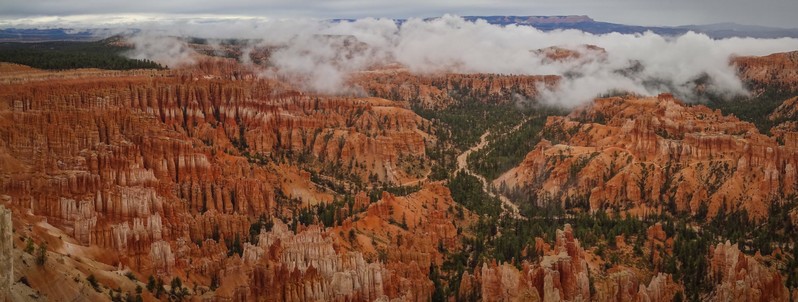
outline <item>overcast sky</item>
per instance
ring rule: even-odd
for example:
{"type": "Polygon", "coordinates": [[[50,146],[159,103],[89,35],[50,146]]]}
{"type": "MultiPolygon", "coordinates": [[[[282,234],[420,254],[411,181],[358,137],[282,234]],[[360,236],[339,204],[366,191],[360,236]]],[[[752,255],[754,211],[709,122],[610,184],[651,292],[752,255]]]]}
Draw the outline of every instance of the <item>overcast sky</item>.
{"type": "Polygon", "coordinates": [[[618,23],[641,25],[680,25],[731,22],[743,24],[798,28],[798,0],[604,0],[445,0],[441,1],[419,0],[263,0],[147,0],[125,1],[90,0],[0,0],[0,20],[0,24],[19,24],[20,20],[36,20],[46,16],[106,15],[102,18],[119,15],[157,14],[161,16],[180,15],[211,15],[265,17],[355,18],[370,17],[383,17],[398,18],[439,16],[447,13],[461,15],[588,15],[597,20],[618,23]]]}

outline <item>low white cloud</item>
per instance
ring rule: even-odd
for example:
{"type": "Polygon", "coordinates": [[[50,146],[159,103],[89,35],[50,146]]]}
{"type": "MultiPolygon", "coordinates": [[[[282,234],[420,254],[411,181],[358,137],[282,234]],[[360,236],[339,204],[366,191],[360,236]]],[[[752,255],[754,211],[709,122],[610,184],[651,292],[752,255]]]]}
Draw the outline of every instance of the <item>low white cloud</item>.
{"type": "MultiPolygon", "coordinates": [[[[663,92],[672,92],[696,102],[693,93],[696,79],[704,82],[704,90],[723,95],[743,94],[745,90],[729,59],[735,55],[761,55],[798,49],[798,39],[766,39],[738,38],[714,40],[702,34],[690,33],[676,37],[666,37],[651,33],[594,35],[575,30],[544,32],[528,26],[495,26],[482,21],[468,22],[456,16],[447,15],[433,20],[410,19],[398,26],[393,20],[368,18],[347,22],[334,22],[309,19],[284,19],[246,18],[151,20],[138,25],[148,34],[140,34],[131,40],[136,46],[135,57],[161,61],[171,66],[176,59],[187,59],[189,50],[172,38],[158,38],[158,36],[190,36],[212,38],[234,38],[257,39],[254,46],[273,48],[268,64],[262,74],[292,80],[302,88],[321,93],[354,93],[358,88],[347,85],[347,77],[354,72],[387,63],[399,63],[415,73],[453,72],[540,75],[562,75],[563,80],[558,87],[542,92],[543,101],[571,106],[582,103],[607,92],[619,90],[651,95],[663,92]],[[551,60],[538,50],[553,46],[577,50],[586,53],[581,59],[551,60]],[[606,55],[588,50],[584,45],[594,45],[606,50],[606,55]]],[[[117,28],[130,28],[131,23],[117,28]]]]}
{"type": "Polygon", "coordinates": [[[170,67],[179,67],[194,63],[196,55],[192,49],[183,41],[174,37],[158,35],[152,35],[144,33],[140,33],[132,37],[127,41],[133,44],[134,48],[126,54],[130,57],[137,59],[144,59],[151,60],[170,67]]]}

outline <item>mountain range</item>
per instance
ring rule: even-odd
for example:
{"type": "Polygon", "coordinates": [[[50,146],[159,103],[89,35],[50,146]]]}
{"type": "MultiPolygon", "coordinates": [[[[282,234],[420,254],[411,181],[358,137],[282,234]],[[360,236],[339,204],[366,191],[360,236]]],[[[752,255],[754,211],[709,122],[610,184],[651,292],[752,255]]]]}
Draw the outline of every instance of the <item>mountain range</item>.
{"type": "MultiPolygon", "coordinates": [[[[462,16],[466,20],[471,21],[484,20],[491,24],[505,26],[513,25],[524,26],[531,26],[544,31],[565,30],[575,29],[594,34],[606,34],[614,32],[624,34],[641,34],[649,31],[663,36],[678,36],[691,31],[705,34],[714,39],[722,39],[735,37],[766,38],[798,38],[798,28],[782,28],[739,24],[731,22],[699,25],[665,26],[649,26],[631,25],[599,21],[584,15],[566,15],[562,16],[462,16]]],[[[65,28],[33,29],[11,28],[0,29],[0,42],[30,42],[53,41],[85,41],[106,38],[111,35],[113,31],[107,30],[94,30],[90,29],[76,30],[65,28]]],[[[332,22],[355,21],[355,19],[333,19],[332,22]]],[[[399,24],[404,23],[408,19],[394,19],[399,24]]]]}

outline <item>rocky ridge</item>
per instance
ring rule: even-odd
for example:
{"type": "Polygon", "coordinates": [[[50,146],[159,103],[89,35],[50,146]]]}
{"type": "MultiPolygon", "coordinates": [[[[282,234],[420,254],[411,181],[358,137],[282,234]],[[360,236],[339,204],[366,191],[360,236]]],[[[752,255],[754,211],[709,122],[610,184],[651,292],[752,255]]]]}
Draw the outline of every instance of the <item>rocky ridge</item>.
{"type": "Polygon", "coordinates": [[[559,76],[533,76],[486,74],[450,74],[452,73],[420,75],[413,74],[402,68],[388,68],[379,70],[365,71],[353,76],[352,82],[363,90],[369,95],[395,100],[406,100],[425,108],[445,108],[457,102],[456,99],[471,98],[482,102],[495,103],[527,103],[536,96],[543,87],[553,87],[559,82],[559,76]]]}
{"type": "MultiPolygon", "coordinates": [[[[784,285],[784,281],[781,275],[776,271],[763,265],[753,257],[744,254],[734,245],[727,241],[710,248],[711,277],[718,283],[711,295],[713,300],[732,301],[791,301],[790,292],[784,285]]],[[[798,293],[796,290],[793,294],[798,293]]]]}
{"type": "Polygon", "coordinates": [[[529,192],[536,203],[558,202],[568,208],[579,207],[590,210],[611,209],[641,214],[658,212],[665,209],[675,212],[697,213],[702,205],[707,206],[710,218],[720,210],[746,209],[751,218],[763,218],[772,200],[792,194],[796,183],[797,150],[788,144],[782,146],[774,139],[762,134],[751,124],[702,106],[687,106],[667,94],[652,98],[633,97],[598,99],[593,103],[564,117],[550,117],[543,132],[545,139],[524,160],[520,166],[509,171],[494,181],[494,185],[511,192],[529,192]]]}
{"type": "Polygon", "coordinates": [[[742,79],[753,85],[756,89],[761,90],[766,88],[773,89],[786,89],[794,91],[798,84],[798,52],[792,52],[778,53],[760,57],[736,57],[731,59],[731,63],[736,66],[742,79]]]}

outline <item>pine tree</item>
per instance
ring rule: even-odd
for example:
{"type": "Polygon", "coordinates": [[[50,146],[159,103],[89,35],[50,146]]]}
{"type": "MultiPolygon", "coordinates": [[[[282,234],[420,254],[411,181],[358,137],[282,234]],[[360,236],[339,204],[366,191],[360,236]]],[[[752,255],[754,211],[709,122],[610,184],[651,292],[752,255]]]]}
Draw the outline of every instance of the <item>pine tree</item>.
{"type": "Polygon", "coordinates": [[[37,265],[42,266],[46,263],[47,257],[47,246],[46,242],[43,242],[39,247],[37,251],[36,258],[36,263],[37,265]]]}

